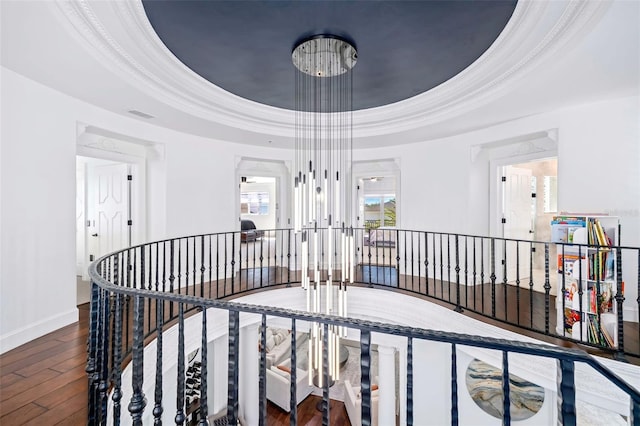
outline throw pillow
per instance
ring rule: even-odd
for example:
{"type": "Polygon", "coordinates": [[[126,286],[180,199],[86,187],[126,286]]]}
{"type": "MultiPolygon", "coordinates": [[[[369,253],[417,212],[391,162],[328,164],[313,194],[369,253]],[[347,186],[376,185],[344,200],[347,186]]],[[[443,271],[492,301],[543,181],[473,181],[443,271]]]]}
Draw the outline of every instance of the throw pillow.
{"type": "Polygon", "coordinates": [[[282,364],[277,366],[278,369],[283,371],[289,374],[291,374],[291,368],[289,366],[283,365],[282,364]]]}
{"type": "Polygon", "coordinates": [[[272,366],[270,369],[272,372],[288,380],[290,379],[290,377],[289,373],[286,372],[281,370],[275,366],[272,366]]]}

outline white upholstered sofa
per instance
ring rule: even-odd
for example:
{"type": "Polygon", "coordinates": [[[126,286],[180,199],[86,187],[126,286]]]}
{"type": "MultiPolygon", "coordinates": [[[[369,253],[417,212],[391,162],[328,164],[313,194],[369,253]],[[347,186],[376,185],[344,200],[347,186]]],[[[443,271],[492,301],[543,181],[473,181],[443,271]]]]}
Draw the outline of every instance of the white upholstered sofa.
{"type": "MultiPolygon", "coordinates": [[[[290,412],[290,385],[291,381],[290,370],[290,359],[287,359],[280,364],[269,367],[266,371],[266,398],[287,412],[290,412]]],[[[308,372],[299,367],[296,370],[296,405],[303,401],[313,390],[313,386],[309,386],[308,372]]]]}
{"type": "MultiPolygon", "coordinates": [[[[352,426],[361,426],[362,422],[361,418],[362,406],[361,387],[352,385],[349,380],[344,380],[344,403],[350,422],[352,426]]],[[[373,380],[371,395],[371,426],[378,426],[378,402],[379,398],[378,393],[377,378],[373,380]]]]}
{"type": "MultiPolygon", "coordinates": [[[[268,370],[272,366],[280,364],[291,356],[291,332],[288,330],[280,328],[267,327],[266,344],[266,366],[268,370]]],[[[308,340],[308,333],[298,332],[296,336],[297,353],[301,355],[301,351],[306,351],[306,344],[308,340]]]]}

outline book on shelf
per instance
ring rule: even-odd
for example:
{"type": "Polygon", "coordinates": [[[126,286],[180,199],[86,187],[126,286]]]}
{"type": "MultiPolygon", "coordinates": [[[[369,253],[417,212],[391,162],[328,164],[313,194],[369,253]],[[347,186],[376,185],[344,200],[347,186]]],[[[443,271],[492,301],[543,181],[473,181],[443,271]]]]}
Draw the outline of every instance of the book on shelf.
{"type": "Polygon", "coordinates": [[[612,242],[605,231],[599,219],[595,218],[588,218],[587,224],[588,240],[589,245],[596,245],[608,247],[612,246],[612,242]]]}
{"type": "Polygon", "coordinates": [[[574,268],[575,262],[581,258],[577,254],[570,254],[564,253],[566,254],[557,254],[557,262],[558,274],[563,274],[563,273],[567,276],[572,276],[574,268]]]}

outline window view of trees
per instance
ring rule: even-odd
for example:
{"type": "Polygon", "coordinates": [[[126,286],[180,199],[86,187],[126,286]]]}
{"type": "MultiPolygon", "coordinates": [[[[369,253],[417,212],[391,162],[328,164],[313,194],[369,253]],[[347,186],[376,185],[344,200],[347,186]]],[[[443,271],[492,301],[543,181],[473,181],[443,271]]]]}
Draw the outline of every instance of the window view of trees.
{"type": "Polygon", "coordinates": [[[365,227],[369,229],[373,228],[377,228],[381,226],[396,226],[396,202],[395,195],[385,194],[387,195],[367,195],[364,200],[364,211],[365,227]]]}

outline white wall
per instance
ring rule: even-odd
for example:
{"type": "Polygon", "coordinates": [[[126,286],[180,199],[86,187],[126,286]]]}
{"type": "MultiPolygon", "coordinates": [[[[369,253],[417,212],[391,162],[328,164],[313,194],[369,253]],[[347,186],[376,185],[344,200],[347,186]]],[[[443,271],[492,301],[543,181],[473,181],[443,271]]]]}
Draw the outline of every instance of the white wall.
{"type": "Polygon", "coordinates": [[[140,120],[115,114],[62,94],[5,68],[1,68],[1,166],[0,179],[2,199],[0,221],[1,234],[0,305],[0,352],[4,352],[40,336],[77,320],[76,291],[75,191],[76,187],[75,168],[77,128],[80,123],[157,144],[163,154],[147,160],[147,238],[154,240],[174,236],[239,229],[235,215],[236,186],[233,179],[237,157],[242,155],[260,158],[288,160],[289,151],[236,144],[193,136],[161,128],[140,120]]]}
{"type": "Polygon", "coordinates": [[[65,118],[65,110],[71,107],[72,100],[58,98],[57,94],[3,69],[1,76],[2,127],[1,134],[2,163],[0,167],[2,207],[1,223],[2,235],[0,250],[2,261],[0,284],[0,351],[4,352],[31,339],[77,320],[75,268],[75,123],[65,118]]]}
{"type": "MultiPolygon", "coordinates": [[[[234,206],[237,194],[234,178],[238,159],[243,157],[291,161],[292,151],[236,144],[193,136],[161,128],[144,121],[115,114],[69,97],[2,68],[1,203],[2,261],[0,272],[0,351],[4,351],[75,320],[75,177],[76,125],[83,123],[156,143],[164,148],[164,156],[148,162],[147,222],[149,239],[238,229],[234,206]]],[[[482,158],[473,160],[474,146],[558,128],[558,206],[561,211],[607,211],[621,218],[623,244],[640,246],[640,146],[638,97],[629,97],[528,117],[477,131],[432,141],[385,148],[354,151],[354,160],[361,161],[395,158],[401,169],[401,186],[398,209],[403,229],[489,234],[489,163],[482,158]],[[603,157],[607,172],[589,172],[602,169],[603,157]],[[485,176],[472,170],[486,170],[485,176]]],[[[627,283],[627,310],[635,310],[635,264],[633,259],[625,263],[624,276],[627,283]]]]}
{"type": "MultiPolygon", "coordinates": [[[[401,192],[398,198],[402,227],[408,229],[490,235],[489,196],[490,157],[475,154],[481,145],[512,139],[516,140],[521,136],[557,129],[558,149],[558,210],[576,212],[606,212],[619,217],[622,227],[622,244],[640,247],[640,103],[637,96],[590,104],[524,118],[484,129],[447,138],[396,147],[354,151],[354,160],[361,161],[382,158],[397,157],[401,168],[401,192]]],[[[630,256],[624,259],[623,273],[626,284],[625,314],[632,318],[637,317],[636,295],[637,271],[637,260],[630,256]]],[[[522,154],[521,150],[528,146],[516,143],[511,151],[514,157],[522,154]]]]}

